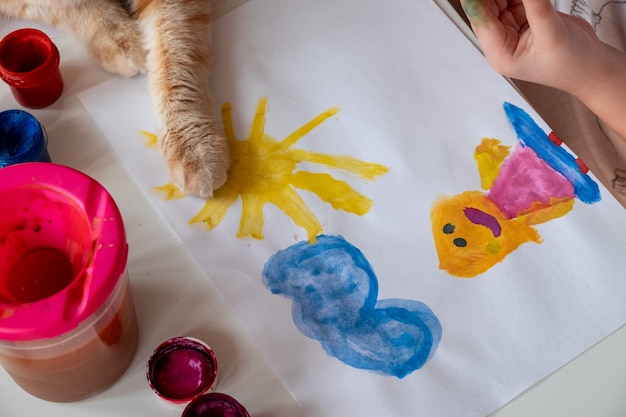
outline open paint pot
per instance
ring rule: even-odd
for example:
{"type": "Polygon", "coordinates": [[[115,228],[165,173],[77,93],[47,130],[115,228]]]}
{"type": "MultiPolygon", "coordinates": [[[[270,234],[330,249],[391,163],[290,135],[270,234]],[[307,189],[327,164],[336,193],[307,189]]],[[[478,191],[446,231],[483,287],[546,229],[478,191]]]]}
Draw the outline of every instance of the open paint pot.
{"type": "Polygon", "coordinates": [[[0,168],[7,166],[25,162],[50,162],[50,157],[47,148],[47,134],[36,118],[29,113],[21,110],[7,110],[0,113],[0,168]]]}
{"type": "Polygon", "coordinates": [[[213,351],[206,343],[191,337],[175,337],[164,342],[155,349],[148,361],[147,368],[147,379],[152,390],[160,397],[170,403],[177,404],[187,403],[214,388],[218,373],[217,359],[213,351]]]}
{"type": "Polygon", "coordinates": [[[0,363],[17,384],[32,395],[49,401],[68,402],[87,398],[107,388],[120,378],[132,361],[137,347],[138,327],[126,266],[128,249],[124,227],[119,210],[109,193],[95,180],[74,169],[50,163],[33,162],[13,165],[0,169],[0,201],[7,202],[0,205],[0,363]]]}
{"type": "Polygon", "coordinates": [[[210,393],[201,396],[192,401],[185,409],[181,417],[250,417],[250,416],[246,409],[236,400],[230,396],[222,393],[210,393]]]}
{"type": "Polygon", "coordinates": [[[9,85],[14,98],[23,106],[29,108],[41,108],[51,105],[61,96],[63,89],[63,82],[59,68],[60,56],[58,49],[46,34],[36,29],[27,28],[14,31],[5,36],[0,42],[0,78],[9,85]]]}

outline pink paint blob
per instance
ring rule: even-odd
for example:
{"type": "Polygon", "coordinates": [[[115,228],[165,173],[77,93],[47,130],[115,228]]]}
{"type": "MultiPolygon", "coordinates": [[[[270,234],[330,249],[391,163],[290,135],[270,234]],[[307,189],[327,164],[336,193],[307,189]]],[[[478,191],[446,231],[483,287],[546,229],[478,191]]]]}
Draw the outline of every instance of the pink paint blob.
{"type": "Polygon", "coordinates": [[[534,152],[531,148],[518,146],[510,156],[504,161],[499,174],[488,193],[489,198],[497,204],[507,218],[514,218],[531,208],[533,203],[550,203],[551,198],[575,198],[573,186],[564,176],[552,168],[534,152]]]}
{"type": "Polygon", "coordinates": [[[209,393],[201,396],[197,398],[188,405],[183,412],[182,417],[250,417],[250,416],[246,409],[237,401],[233,398],[223,393],[209,393]]]}
{"type": "Polygon", "coordinates": [[[186,337],[176,337],[165,342],[156,348],[148,362],[147,377],[151,387],[157,395],[166,400],[175,403],[187,402],[203,394],[213,386],[217,376],[217,360],[210,347],[197,339],[186,337]]]}

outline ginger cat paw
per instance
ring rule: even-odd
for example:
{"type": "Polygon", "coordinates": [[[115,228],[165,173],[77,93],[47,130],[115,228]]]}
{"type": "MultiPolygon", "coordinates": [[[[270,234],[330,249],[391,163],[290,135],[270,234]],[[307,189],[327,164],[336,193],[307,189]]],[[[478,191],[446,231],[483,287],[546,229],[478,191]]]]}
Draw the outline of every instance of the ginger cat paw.
{"type": "Polygon", "coordinates": [[[214,191],[223,185],[227,179],[227,171],[230,165],[230,159],[226,139],[213,128],[197,126],[191,126],[179,131],[170,131],[164,134],[161,139],[161,149],[167,165],[172,181],[184,194],[197,197],[212,197],[214,191]]]}
{"type": "Polygon", "coordinates": [[[115,24],[111,27],[97,33],[91,41],[89,45],[89,49],[91,54],[98,63],[106,70],[126,77],[130,77],[146,71],[146,64],[147,52],[143,44],[143,38],[139,25],[133,20],[128,20],[115,24]]]}

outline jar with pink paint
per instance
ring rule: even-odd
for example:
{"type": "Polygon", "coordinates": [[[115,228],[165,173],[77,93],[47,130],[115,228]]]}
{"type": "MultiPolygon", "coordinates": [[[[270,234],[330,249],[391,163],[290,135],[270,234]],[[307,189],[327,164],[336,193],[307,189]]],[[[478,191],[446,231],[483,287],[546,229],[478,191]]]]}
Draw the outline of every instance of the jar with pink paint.
{"type": "Polygon", "coordinates": [[[84,399],[102,391],[114,383],[125,373],[135,354],[138,338],[138,327],[126,265],[128,249],[123,222],[117,206],[109,193],[95,180],[72,168],[45,162],[27,162],[0,169],[0,201],[11,201],[0,205],[0,364],[21,388],[40,399],[58,402],[70,402],[84,399]]]}
{"type": "Polygon", "coordinates": [[[146,374],[150,388],[162,399],[172,404],[184,404],[215,388],[218,372],[218,365],[216,356],[210,346],[198,339],[188,336],[183,337],[174,337],[163,342],[154,350],[147,363],[146,374]]]}

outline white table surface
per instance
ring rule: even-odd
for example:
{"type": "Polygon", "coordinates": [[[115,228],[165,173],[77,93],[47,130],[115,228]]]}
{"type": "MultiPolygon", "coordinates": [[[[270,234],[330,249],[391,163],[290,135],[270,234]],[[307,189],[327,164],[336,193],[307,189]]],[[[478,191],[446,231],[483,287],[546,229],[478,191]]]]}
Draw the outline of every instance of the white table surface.
{"type": "MultiPolygon", "coordinates": [[[[107,188],[119,206],[125,221],[130,249],[128,266],[140,327],[140,340],[137,354],[128,371],[112,388],[88,400],[67,404],[51,403],[34,398],[17,387],[4,371],[0,371],[0,417],[17,417],[43,415],[50,417],[143,416],[179,416],[182,409],[163,404],[150,390],[145,379],[145,362],[155,346],[167,338],[180,335],[190,335],[204,340],[212,346],[217,354],[220,370],[217,390],[232,395],[246,406],[253,417],[296,417],[304,415],[236,314],[180,241],[172,229],[139,188],[77,98],[76,94],[112,77],[97,67],[87,56],[83,48],[66,36],[54,30],[46,29],[60,49],[65,90],[60,100],[46,109],[30,110],[46,128],[49,136],[49,151],[53,162],[72,166],[95,178],[107,188]]],[[[618,331],[496,412],[495,417],[534,416],[603,417],[626,416],[626,329],[618,331]]],[[[3,82],[0,86],[0,111],[19,107],[7,87],[3,82]]],[[[42,27],[40,25],[0,21],[0,37],[20,26],[42,27]]],[[[223,13],[246,0],[220,0],[215,2],[219,13],[223,13]]]]}

